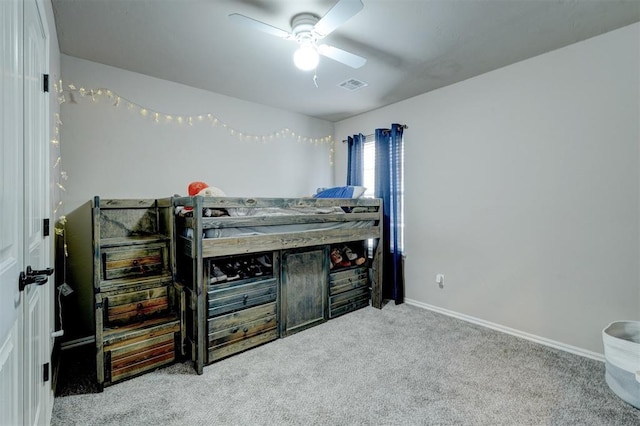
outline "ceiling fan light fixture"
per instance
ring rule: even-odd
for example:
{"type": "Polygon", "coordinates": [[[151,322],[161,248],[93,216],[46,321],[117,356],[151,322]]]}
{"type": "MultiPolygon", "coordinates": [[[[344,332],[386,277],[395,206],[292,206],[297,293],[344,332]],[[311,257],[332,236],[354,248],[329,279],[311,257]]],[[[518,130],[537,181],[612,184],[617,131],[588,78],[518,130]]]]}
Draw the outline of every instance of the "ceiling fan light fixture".
{"type": "Polygon", "coordinates": [[[319,62],[319,55],[315,46],[312,44],[303,43],[305,44],[301,44],[294,54],[293,59],[295,64],[297,68],[304,71],[308,71],[312,70],[316,68],[319,62]]]}
{"type": "Polygon", "coordinates": [[[316,69],[318,65],[320,55],[356,69],[361,67],[367,62],[365,58],[332,46],[317,43],[362,10],[363,6],[362,0],[337,0],[330,10],[322,17],[310,12],[304,12],[294,15],[290,22],[291,28],[290,32],[246,16],[236,13],[230,14],[229,19],[246,26],[283,39],[297,42],[300,46],[294,55],[294,64],[301,70],[308,71],[316,69]]]}

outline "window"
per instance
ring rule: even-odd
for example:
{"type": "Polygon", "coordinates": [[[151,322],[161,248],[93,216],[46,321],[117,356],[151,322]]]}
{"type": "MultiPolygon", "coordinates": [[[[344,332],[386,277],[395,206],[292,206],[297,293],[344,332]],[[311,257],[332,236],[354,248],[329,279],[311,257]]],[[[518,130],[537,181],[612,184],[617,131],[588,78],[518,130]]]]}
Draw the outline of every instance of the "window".
{"type": "Polygon", "coordinates": [[[363,147],[363,185],[366,189],[364,196],[366,197],[373,198],[375,193],[375,140],[373,135],[367,136],[367,137],[363,147]]]}
{"type": "MultiPolygon", "coordinates": [[[[373,198],[375,195],[375,135],[367,135],[365,141],[363,148],[363,185],[366,189],[364,196],[373,198]]],[[[399,243],[399,252],[404,253],[404,193],[404,143],[402,143],[400,154],[401,174],[399,177],[399,190],[400,198],[398,215],[399,219],[400,234],[398,239],[399,243]]]]}

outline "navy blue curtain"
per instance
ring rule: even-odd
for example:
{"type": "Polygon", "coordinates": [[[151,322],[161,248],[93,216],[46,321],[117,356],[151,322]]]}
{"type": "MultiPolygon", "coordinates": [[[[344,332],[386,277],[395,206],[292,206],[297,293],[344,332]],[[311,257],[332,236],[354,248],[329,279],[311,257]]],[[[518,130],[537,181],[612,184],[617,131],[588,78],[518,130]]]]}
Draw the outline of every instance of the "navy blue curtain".
{"type": "Polygon", "coordinates": [[[375,164],[375,197],[383,199],[383,276],[382,297],[386,299],[393,299],[397,305],[404,302],[404,283],[402,265],[402,256],[400,243],[401,225],[402,176],[403,134],[404,125],[392,124],[391,129],[376,129],[375,133],[376,141],[375,151],[376,155],[375,164]]]}
{"type": "Polygon", "coordinates": [[[347,138],[348,146],[348,157],[347,180],[346,185],[362,186],[363,180],[363,161],[364,163],[363,149],[365,140],[365,136],[361,133],[347,138]]]}

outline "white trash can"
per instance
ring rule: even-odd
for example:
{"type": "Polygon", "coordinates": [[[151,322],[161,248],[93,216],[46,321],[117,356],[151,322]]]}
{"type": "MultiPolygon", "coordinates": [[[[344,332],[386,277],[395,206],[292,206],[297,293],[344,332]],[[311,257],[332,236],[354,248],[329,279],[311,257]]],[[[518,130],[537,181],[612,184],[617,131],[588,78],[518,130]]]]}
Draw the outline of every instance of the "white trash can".
{"type": "Polygon", "coordinates": [[[610,324],[602,331],[603,337],[606,370],[605,379],[612,391],[622,399],[640,410],[640,321],[617,321],[610,324]]]}

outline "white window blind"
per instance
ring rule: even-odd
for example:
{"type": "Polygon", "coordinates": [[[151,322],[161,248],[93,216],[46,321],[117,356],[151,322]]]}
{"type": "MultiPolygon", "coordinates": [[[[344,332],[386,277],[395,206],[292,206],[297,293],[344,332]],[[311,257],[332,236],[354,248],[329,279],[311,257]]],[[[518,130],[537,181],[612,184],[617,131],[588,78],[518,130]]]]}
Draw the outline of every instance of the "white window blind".
{"type": "Polygon", "coordinates": [[[364,196],[367,197],[373,198],[375,193],[375,140],[373,135],[367,137],[363,147],[363,185],[366,189],[364,196]]]}
{"type": "MultiPolygon", "coordinates": [[[[374,198],[375,194],[375,135],[367,135],[363,148],[363,185],[366,189],[364,196],[374,198]]],[[[400,148],[400,164],[401,162],[399,181],[399,192],[400,196],[398,216],[400,233],[398,241],[400,254],[404,252],[404,191],[404,140],[400,148]]]]}

